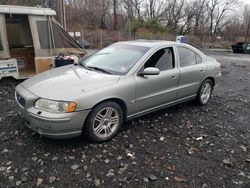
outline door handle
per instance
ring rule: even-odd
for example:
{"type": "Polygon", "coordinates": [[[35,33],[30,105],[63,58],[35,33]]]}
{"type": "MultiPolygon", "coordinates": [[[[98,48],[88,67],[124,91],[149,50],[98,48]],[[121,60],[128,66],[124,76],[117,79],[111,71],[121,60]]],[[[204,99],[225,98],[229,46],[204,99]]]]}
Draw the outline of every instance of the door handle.
{"type": "Polygon", "coordinates": [[[201,68],[200,72],[204,72],[203,68],[202,70],[201,68]]]}
{"type": "Polygon", "coordinates": [[[171,79],[175,79],[177,77],[175,75],[171,77],[171,79]]]}

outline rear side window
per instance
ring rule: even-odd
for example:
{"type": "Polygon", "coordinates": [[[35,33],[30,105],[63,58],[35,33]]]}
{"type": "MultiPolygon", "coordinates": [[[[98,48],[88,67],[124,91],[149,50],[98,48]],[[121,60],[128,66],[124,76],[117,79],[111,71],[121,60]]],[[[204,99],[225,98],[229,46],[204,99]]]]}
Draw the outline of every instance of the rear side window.
{"type": "Polygon", "coordinates": [[[0,32],[0,51],[4,50],[3,49],[3,47],[1,34],[0,32]]]}
{"type": "Polygon", "coordinates": [[[172,69],[175,67],[174,55],[173,48],[166,48],[162,49],[153,54],[144,65],[144,69],[150,67],[152,67],[159,68],[161,72],[162,71],[172,69]]]}
{"type": "Polygon", "coordinates": [[[178,52],[179,56],[180,64],[181,67],[185,67],[193,65],[197,64],[196,63],[196,55],[193,51],[188,49],[189,48],[181,47],[177,47],[178,52]]]}
{"type": "Polygon", "coordinates": [[[197,65],[198,64],[202,63],[202,58],[197,54],[195,54],[196,60],[197,65]]]}

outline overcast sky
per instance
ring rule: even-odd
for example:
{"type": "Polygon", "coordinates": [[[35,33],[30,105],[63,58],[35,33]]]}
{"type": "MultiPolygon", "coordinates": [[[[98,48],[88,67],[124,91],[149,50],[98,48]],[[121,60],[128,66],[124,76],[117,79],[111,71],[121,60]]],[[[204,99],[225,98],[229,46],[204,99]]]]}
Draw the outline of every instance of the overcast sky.
{"type": "Polygon", "coordinates": [[[247,5],[247,3],[250,4],[250,0],[243,0],[243,3],[244,1],[247,5]]]}

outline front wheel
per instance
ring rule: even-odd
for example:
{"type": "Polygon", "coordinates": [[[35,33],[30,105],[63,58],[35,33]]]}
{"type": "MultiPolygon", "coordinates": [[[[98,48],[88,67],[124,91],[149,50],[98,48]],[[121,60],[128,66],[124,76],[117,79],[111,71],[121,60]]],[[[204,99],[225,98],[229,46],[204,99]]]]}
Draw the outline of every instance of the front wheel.
{"type": "Polygon", "coordinates": [[[123,122],[123,113],[121,108],[117,103],[110,101],[102,103],[95,107],[87,119],[83,129],[85,135],[92,141],[97,142],[101,142],[106,141],[114,137],[121,126],[123,122]]]}
{"type": "Polygon", "coordinates": [[[209,80],[206,80],[204,81],[199,89],[198,94],[196,100],[198,103],[198,104],[203,106],[207,104],[208,103],[210,99],[212,94],[213,86],[212,81],[208,79],[209,80]]]}

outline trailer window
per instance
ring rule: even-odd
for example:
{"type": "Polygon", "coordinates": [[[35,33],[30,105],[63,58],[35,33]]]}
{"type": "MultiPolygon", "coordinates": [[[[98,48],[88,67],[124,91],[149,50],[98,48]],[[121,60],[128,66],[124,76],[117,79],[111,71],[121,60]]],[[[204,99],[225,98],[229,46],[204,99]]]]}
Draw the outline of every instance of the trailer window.
{"type": "Polygon", "coordinates": [[[3,47],[1,34],[0,32],[0,51],[4,50],[3,49],[3,47]]]}
{"type": "Polygon", "coordinates": [[[60,25],[54,22],[52,22],[53,33],[54,35],[55,44],[55,48],[81,48],[81,46],[75,41],[74,40],[60,25]]]}
{"type": "Polygon", "coordinates": [[[37,28],[38,32],[40,45],[41,49],[48,49],[50,48],[49,41],[49,34],[48,25],[48,21],[37,21],[36,24],[37,24],[37,28]]]}

